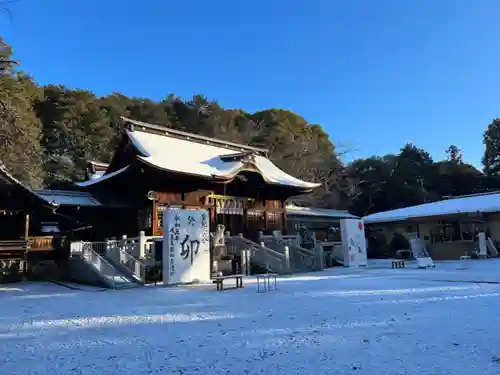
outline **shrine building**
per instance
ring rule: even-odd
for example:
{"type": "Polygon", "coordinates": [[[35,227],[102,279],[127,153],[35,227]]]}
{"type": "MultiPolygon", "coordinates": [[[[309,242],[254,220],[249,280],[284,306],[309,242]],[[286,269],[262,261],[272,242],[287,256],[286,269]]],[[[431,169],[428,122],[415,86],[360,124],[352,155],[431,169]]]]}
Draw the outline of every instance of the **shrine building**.
{"type": "Polygon", "coordinates": [[[163,232],[163,214],[167,208],[203,208],[209,211],[211,229],[221,224],[232,234],[242,233],[246,238],[255,239],[259,232],[270,233],[277,230],[285,233],[287,228],[287,217],[286,200],[293,196],[309,193],[320,184],[303,181],[288,174],[275,165],[269,158],[268,150],[215,139],[155,125],[145,123],[122,117],[125,127],[120,141],[109,164],[90,162],[87,181],[76,183],[78,190],[89,194],[114,198],[127,203],[129,210],[111,211],[100,229],[100,236],[115,236],[125,232],[134,235],[143,230],[147,236],[161,236],[163,232]]]}

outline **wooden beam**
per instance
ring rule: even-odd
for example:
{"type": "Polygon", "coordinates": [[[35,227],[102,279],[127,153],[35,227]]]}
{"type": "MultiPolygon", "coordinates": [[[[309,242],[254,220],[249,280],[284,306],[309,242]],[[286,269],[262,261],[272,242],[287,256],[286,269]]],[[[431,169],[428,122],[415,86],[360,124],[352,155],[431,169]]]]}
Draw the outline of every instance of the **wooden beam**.
{"type": "Polygon", "coordinates": [[[155,236],[159,235],[158,221],[157,210],[158,204],[156,200],[153,200],[152,203],[152,235],[155,236]]]}
{"type": "Polygon", "coordinates": [[[287,235],[288,224],[287,219],[286,201],[282,201],[281,204],[283,210],[282,215],[282,233],[286,235],[287,235]]]}

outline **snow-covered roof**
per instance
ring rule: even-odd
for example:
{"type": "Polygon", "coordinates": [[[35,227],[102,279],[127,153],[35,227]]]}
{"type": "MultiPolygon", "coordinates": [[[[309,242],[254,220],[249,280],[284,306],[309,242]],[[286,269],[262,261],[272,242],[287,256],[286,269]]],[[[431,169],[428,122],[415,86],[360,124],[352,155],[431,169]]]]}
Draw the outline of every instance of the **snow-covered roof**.
{"type": "Polygon", "coordinates": [[[348,218],[357,219],[360,217],[353,215],[346,211],[329,209],[309,207],[301,207],[293,205],[288,205],[286,207],[288,215],[305,216],[323,217],[334,218],[348,218]]]}
{"type": "Polygon", "coordinates": [[[147,132],[134,130],[127,133],[133,144],[142,156],[137,156],[141,161],[161,169],[200,176],[227,179],[234,177],[249,164],[258,170],[266,182],[308,189],[316,188],[319,184],[311,183],[300,180],[282,171],[267,158],[259,155],[252,155],[247,159],[243,158],[229,161],[226,157],[241,155],[243,152],[206,143],[205,144],[192,142],[187,139],[183,139],[147,132]]]}
{"type": "Polygon", "coordinates": [[[102,206],[102,203],[98,200],[91,194],[86,192],[76,191],[54,190],[34,190],[35,193],[41,198],[51,204],[57,206],[86,206],[91,207],[102,206]]]}
{"type": "Polygon", "coordinates": [[[246,151],[259,152],[257,153],[267,154],[268,150],[264,148],[246,145],[204,136],[192,133],[190,133],[174,129],[163,126],[155,125],[131,119],[122,116],[121,118],[125,123],[129,125],[132,130],[152,130],[158,132],[159,134],[163,134],[174,137],[186,139],[193,141],[221,146],[225,148],[232,148],[241,152],[246,151]]]}
{"type": "Polygon", "coordinates": [[[126,166],[126,167],[120,169],[116,171],[106,174],[103,172],[99,177],[88,179],[90,180],[79,182],[75,182],[75,185],[82,187],[90,186],[108,179],[120,174],[126,171],[129,167],[130,166],[126,166]]]}
{"type": "MultiPolygon", "coordinates": [[[[320,184],[303,181],[288,174],[279,168],[267,158],[267,150],[265,149],[228,142],[149,124],[129,119],[123,118],[125,122],[132,126],[126,130],[126,134],[137,151],[138,160],[159,169],[180,173],[216,179],[228,180],[233,178],[239,173],[246,170],[259,172],[267,183],[283,185],[308,190],[318,187],[320,184]]],[[[80,187],[90,186],[117,175],[125,171],[128,167],[108,173],[107,171],[99,176],[100,171],[93,174],[87,181],[76,183],[80,187]]],[[[100,163],[101,167],[106,164],[100,163]]]]}
{"type": "Polygon", "coordinates": [[[40,201],[51,203],[44,199],[39,193],[23,183],[13,176],[7,169],[4,164],[0,162],[0,180],[10,185],[13,185],[18,187],[40,201]]]}
{"type": "MultiPolygon", "coordinates": [[[[319,186],[319,184],[303,181],[292,176],[281,170],[267,158],[267,150],[265,149],[228,142],[170,129],[124,118],[122,119],[133,126],[125,132],[139,154],[137,158],[142,162],[157,168],[164,170],[210,178],[227,180],[233,178],[240,172],[251,169],[260,173],[266,182],[270,183],[295,187],[308,190],[319,186]]],[[[105,173],[102,177],[78,183],[79,186],[89,186],[122,172],[123,169],[110,173],[105,173]]]]}
{"type": "Polygon", "coordinates": [[[414,218],[459,214],[476,213],[483,213],[496,212],[500,211],[500,192],[491,193],[460,197],[429,203],[372,214],[364,217],[363,219],[366,224],[402,221],[414,218]]]}

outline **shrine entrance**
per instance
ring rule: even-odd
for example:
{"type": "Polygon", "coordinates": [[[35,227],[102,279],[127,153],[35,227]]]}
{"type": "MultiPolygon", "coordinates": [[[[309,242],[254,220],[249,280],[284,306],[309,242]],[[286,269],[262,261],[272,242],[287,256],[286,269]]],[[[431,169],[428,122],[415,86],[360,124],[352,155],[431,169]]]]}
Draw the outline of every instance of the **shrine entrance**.
{"type": "Polygon", "coordinates": [[[218,195],[212,195],[208,198],[214,199],[215,203],[214,208],[215,212],[214,213],[215,225],[224,225],[226,233],[228,230],[233,235],[246,232],[245,217],[247,205],[246,203],[248,199],[246,198],[218,195]]]}

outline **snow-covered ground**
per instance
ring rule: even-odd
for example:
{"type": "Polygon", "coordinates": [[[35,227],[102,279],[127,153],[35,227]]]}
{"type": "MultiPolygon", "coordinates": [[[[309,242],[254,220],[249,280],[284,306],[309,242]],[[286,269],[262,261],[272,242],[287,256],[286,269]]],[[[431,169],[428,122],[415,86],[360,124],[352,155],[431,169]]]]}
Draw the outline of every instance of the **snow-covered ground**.
{"type": "Polygon", "coordinates": [[[373,262],[368,269],[331,269],[323,272],[281,279],[276,292],[258,293],[253,279],[247,280],[246,288],[217,292],[214,285],[171,288],[146,288],[116,291],[105,291],[89,288],[79,291],[51,284],[16,284],[0,287],[0,374],[100,374],[269,374],[455,374],[500,374],[500,283],[500,260],[481,261],[437,262],[436,269],[418,270],[412,268],[392,270],[386,261],[373,262]]]}

